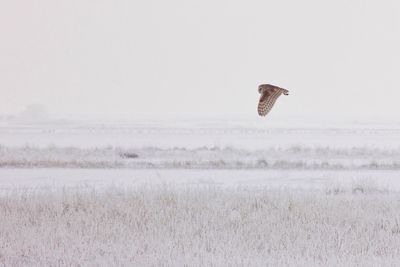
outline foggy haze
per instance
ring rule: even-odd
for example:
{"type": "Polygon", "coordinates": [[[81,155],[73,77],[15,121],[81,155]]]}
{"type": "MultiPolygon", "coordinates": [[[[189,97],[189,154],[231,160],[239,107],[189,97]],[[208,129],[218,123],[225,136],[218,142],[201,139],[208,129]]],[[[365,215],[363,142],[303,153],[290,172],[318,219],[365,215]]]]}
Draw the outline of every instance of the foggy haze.
{"type": "Polygon", "coordinates": [[[396,120],[400,113],[399,97],[400,39],[400,4],[395,0],[381,1],[319,1],[315,0],[297,1],[200,1],[194,0],[150,1],[42,1],[0,1],[0,113],[19,113],[31,104],[43,104],[51,114],[175,114],[215,116],[230,114],[257,117],[258,83],[270,83],[288,89],[291,96],[279,98],[270,119],[281,117],[297,118],[380,119],[396,120]]]}

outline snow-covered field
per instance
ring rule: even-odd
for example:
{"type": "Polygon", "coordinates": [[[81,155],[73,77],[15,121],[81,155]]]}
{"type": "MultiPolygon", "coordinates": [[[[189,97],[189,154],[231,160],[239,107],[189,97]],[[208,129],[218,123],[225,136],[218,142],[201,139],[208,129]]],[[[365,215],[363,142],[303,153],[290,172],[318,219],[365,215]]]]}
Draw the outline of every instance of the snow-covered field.
{"type": "Polygon", "coordinates": [[[285,190],[223,190],[215,187],[185,190],[167,187],[153,187],[130,191],[114,189],[102,192],[92,191],[87,192],[68,190],[58,193],[53,192],[2,196],[0,203],[0,264],[7,266],[397,266],[400,260],[400,196],[396,193],[376,191],[361,187],[353,192],[324,192],[285,190]]]}
{"type": "Polygon", "coordinates": [[[64,121],[37,124],[0,123],[0,219],[0,256],[0,265],[11,266],[75,265],[198,266],[355,266],[394,266],[400,263],[400,232],[398,223],[400,219],[400,124],[362,124],[296,125],[290,128],[284,125],[269,125],[263,121],[224,120],[141,121],[112,123],[64,121]]]}
{"type": "Polygon", "coordinates": [[[190,149],[184,147],[166,148],[149,147],[139,148],[106,147],[96,148],[58,147],[52,146],[43,148],[28,146],[14,148],[10,147],[0,147],[0,167],[11,168],[117,168],[144,169],[270,169],[356,170],[400,170],[400,147],[393,149],[362,147],[341,148],[296,146],[285,147],[271,147],[263,149],[252,150],[227,147],[202,147],[190,149]]]}

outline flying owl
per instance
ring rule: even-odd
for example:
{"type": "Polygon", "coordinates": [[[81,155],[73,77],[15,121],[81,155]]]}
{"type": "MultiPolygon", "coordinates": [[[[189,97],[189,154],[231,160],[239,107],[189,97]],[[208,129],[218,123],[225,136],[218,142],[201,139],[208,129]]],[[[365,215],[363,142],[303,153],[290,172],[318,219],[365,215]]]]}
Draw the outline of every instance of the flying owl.
{"type": "Polygon", "coordinates": [[[258,106],[258,114],[261,116],[266,116],[270,111],[274,105],[278,97],[283,93],[284,95],[288,95],[289,91],[285,89],[273,85],[267,84],[263,84],[258,86],[258,91],[261,95],[258,106]]]}

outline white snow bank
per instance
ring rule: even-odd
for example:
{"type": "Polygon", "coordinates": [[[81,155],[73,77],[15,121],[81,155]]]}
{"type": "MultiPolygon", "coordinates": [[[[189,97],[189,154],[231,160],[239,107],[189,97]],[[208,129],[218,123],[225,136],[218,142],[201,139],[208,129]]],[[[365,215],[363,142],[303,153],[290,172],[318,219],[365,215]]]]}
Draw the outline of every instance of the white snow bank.
{"type": "Polygon", "coordinates": [[[153,123],[144,121],[131,124],[110,124],[99,123],[63,124],[63,123],[27,125],[12,125],[0,127],[0,144],[14,147],[29,145],[45,147],[51,145],[62,147],[72,146],[85,148],[110,146],[117,147],[143,147],[150,146],[162,148],[181,147],[193,149],[203,146],[232,147],[247,149],[266,149],[273,146],[288,147],[295,145],[310,146],[327,146],[348,148],[354,146],[361,147],[365,146],[387,148],[399,146],[400,129],[398,124],[381,126],[377,125],[367,125],[363,126],[357,125],[335,126],[330,124],[321,128],[297,128],[291,124],[295,128],[273,127],[263,120],[255,124],[249,123],[238,123],[229,120],[225,121],[203,122],[189,121],[182,124],[176,121],[153,123]]]}

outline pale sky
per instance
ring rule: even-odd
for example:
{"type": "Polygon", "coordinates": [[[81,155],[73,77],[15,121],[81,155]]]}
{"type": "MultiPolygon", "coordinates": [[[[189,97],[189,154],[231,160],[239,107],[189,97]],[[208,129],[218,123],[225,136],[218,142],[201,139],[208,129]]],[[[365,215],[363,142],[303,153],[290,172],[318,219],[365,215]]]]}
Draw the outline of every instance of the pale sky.
{"type": "Polygon", "coordinates": [[[258,83],[271,83],[290,90],[290,97],[280,97],[271,116],[299,117],[304,116],[370,119],[375,118],[398,119],[400,114],[400,1],[337,0],[333,1],[311,0],[300,1],[168,0],[124,0],[67,0],[10,1],[0,0],[0,113],[19,113],[28,104],[43,104],[53,113],[161,114],[212,115],[230,114],[257,115],[258,83]]]}

